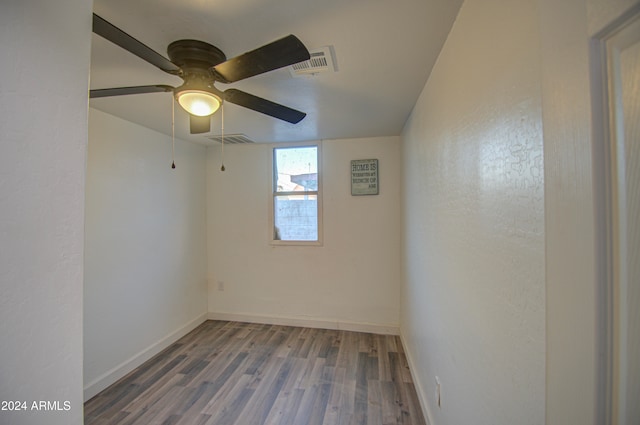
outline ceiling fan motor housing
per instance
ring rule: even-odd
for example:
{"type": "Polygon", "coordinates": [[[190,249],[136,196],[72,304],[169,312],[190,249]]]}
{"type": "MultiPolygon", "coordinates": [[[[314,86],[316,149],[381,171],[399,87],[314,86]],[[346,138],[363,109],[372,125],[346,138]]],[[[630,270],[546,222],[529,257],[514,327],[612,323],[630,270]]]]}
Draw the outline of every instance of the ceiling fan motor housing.
{"type": "Polygon", "coordinates": [[[218,64],[226,61],[226,56],[220,49],[208,43],[197,40],[186,39],[172,42],[167,49],[168,56],[172,62],[180,67],[182,71],[181,76],[184,81],[183,85],[175,90],[176,94],[185,90],[203,90],[212,91],[222,97],[222,92],[218,91],[213,85],[215,78],[211,68],[218,64]]]}
{"type": "Polygon", "coordinates": [[[212,75],[209,69],[227,60],[226,56],[220,49],[208,43],[202,41],[185,39],[187,40],[177,40],[168,45],[167,52],[171,61],[182,69],[184,73],[201,73],[206,72],[212,75]]]}

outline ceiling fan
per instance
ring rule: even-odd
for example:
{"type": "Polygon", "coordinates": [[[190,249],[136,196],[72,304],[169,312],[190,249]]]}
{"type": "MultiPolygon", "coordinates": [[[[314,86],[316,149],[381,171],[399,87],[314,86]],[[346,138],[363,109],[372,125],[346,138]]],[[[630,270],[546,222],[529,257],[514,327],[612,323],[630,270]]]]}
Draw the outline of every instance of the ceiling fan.
{"type": "Polygon", "coordinates": [[[310,59],[310,54],[302,42],[293,34],[228,60],[222,51],[209,43],[197,40],[178,40],[171,43],[167,49],[168,59],[99,16],[93,13],[93,32],[137,56],[167,73],[178,76],[183,79],[183,84],[177,88],[167,85],[151,85],[90,90],[90,98],[161,92],[172,92],[179,104],[189,113],[191,134],[210,132],[210,117],[219,107],[223,100],[270,116],[294,124],[302,120],[307,115],[299,111],[233,88],[221,91],[214,86],[216,82],[231,83],[310,59]]]}

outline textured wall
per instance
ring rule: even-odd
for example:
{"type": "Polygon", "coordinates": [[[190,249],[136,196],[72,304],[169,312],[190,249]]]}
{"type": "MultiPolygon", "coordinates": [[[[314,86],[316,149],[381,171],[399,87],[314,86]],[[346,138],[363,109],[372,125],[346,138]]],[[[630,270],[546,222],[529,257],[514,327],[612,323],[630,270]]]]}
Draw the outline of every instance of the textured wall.
{"type": "MultiPolygon", "coordinates": [[[[625,12],[633,7],[638,7],[638,0],[583,0],[574,4],[581,8],[580,14],[584,13],[584,1],[587,4],[588,30],[590,36],[594,35],[619,17],[625,12]]],[[[584,19],[580,22],[584,25],[584,19]]]]}
{"type": "Polygon", "coordinates": [[[206,216],[205,147],[176,140],[176,170],[171,169],[171,138],[91,108],[87,176],[84,318],[84,377],[87,396],[93,395],[159,349],[179,337],[175,333],[200,323],[206,312],[206,216]]]}
{"type": "Polygon", "coordinates": [[[596,215],[594,205],[602,212],[607,201],[601,192],[603,159],[598,156],[602,141],[597,132],[599,118],[604,112],[597,96],[591,97],[600,90],[599,71],[590,52],[591,37],[610,24],[634,4],[638,6],[637,0],[539,0],[541,35],[545,162],[545,206],[547,322],[546,424],[551,425],[604,423],[604,383],[599,380],[605,372],[598,356],[606,351],[601,315],[604,305],[602,282],[607,279],[598,274],[606,256],[606,244],[600,231],[604,227],[603,218],[596,215]]]}
{"type": "Polygon", "coordinates": [[[24,401],[28,411],[0,411],[0,424],[23,425],[76,425],[82,423],[82,295],[85,160],[87,139],[87,93],[90,55],[91,1],[3,0],[0,5],[0,114],[0,363],[0,401],[24,401]],[[62,410],[32,411],[34,401],[52,402],[48,406],[62,410]]]}
{"type": "Polygon", "coordinates": [[[269,225],[270,169],[271,147],[267,145],[240,145],[225,147],[225,173],[220,172],[220,146],[210,148],[208,155],[208,185],[209,311],[213,313],[238,314],[245,317],[258,316],[264,320],[284,318],[294,322],[298,320],[329,326],[340,324],[361,324],[397,328],[399,319],[398,283],[400,272],[399,250],[400,234],[399,175],[400,148],[398,137],[325,141],[322,145],[323,219],[324,227],[323,246],[269,246],[270,229],[269,225]],[[380,165],[380,194],[376,196],[350,196],[350,160],[378,158],[380,165]],[[224,282],[224,291],[218,291],[218,281],[224,282]]]}
{"type": "Polygon", "coordinates": [[[536,1],[467,0],[463,5],[446,44],[403,133],[404,240],[403,244],[404,280],[401,302],[401,329],[431,421],[435,425],[476,424],[481,425],[544,424],[545,376],[544,196],[538,27],[536,1]],[[441,381],[441,407],[437,407],[435,377],[441,381]]]}

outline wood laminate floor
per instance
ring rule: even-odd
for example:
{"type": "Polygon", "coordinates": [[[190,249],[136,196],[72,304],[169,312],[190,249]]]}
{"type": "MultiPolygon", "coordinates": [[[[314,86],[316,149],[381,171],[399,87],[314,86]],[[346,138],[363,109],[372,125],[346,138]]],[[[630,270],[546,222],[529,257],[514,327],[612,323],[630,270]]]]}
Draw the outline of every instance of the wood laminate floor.
{"type": "Polygon", "coordinates": [[[260,425],[265,424],[290,425],[356,425],[425,424],[400,340],[395,336],[343,331],[219,321],[207,321],[190,333],[110,387],[85,403],[85,425],[131,425],[135,424],[190,425],[260,425]]]}

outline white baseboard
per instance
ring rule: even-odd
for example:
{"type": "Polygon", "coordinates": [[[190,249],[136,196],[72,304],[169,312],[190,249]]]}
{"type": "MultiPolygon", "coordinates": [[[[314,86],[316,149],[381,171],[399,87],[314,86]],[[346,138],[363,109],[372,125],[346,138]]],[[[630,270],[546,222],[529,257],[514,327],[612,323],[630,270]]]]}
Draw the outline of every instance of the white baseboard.
{"type": "Polygon", "coordinates": [[[305,327],[327,329],[374,333],[376,334],[399,335],[399,327],[395,325],[387,325],[371,323],[353,322],[348,322],[335,320],[293,317],[279,316],[266,316],[240,313],[208,312],[208,319],[267,324],[289,326],[305,327]]]}
{"type": "Polygon", "coordinates": [[[205,313],[197,317],[181,327],[159,340],[140,352],[108,371],[91,382],[85,385],[84,390],[84,402],[93,397],[108,387],[163,350],[207,320],[207,314],[205,313]]]}
{"type": "Polygon", "coordinates": [[[409,367],[410,372],[418,398],[423,413],[429,425],[435,425],[435,422],[427,401],[427,395],[423,383],[416,374],[417,369],[410,350],[406,343],[401,331],[399,332],[400,338],[409,367]]]}

